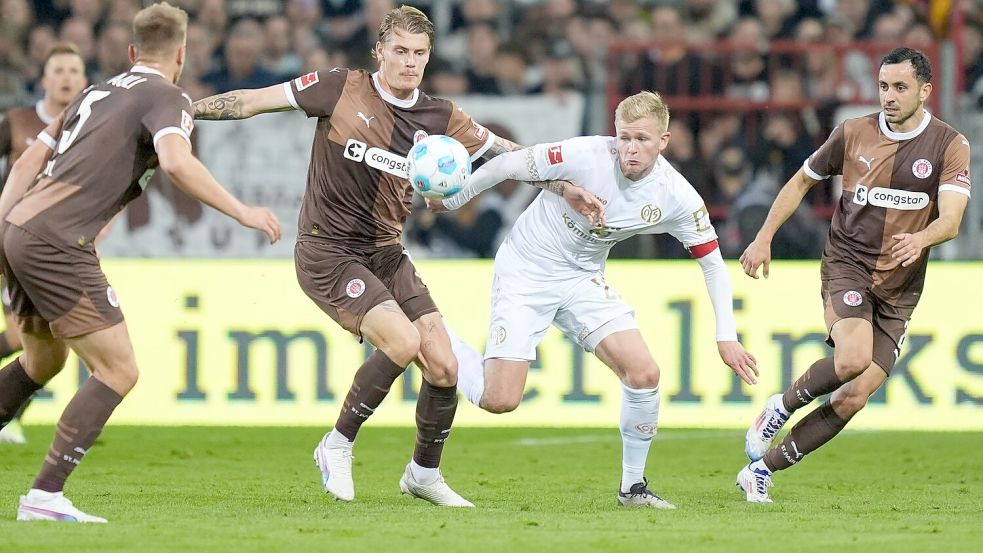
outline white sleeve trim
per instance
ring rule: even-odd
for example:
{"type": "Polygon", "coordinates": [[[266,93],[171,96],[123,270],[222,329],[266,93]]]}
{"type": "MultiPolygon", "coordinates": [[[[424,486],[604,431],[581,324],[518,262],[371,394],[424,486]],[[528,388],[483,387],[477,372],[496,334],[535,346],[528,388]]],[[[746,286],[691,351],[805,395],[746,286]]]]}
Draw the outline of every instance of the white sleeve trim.
{"type": "Polygon", "coordinates": [[[956,192],[964,195],[971,198],[971,193],[969,189],[965,188],[965,187],[952,184],[943,184],[939,186],[938,191],[941,192],[947,191],[950,192],[956,192]]]}
{"type": "Polygon", "coordinates": [[[736,323],[733,312],[733,300],[731,284],[728,272],[719,249],[719,247],[710,253],[697,259],[703,271],[706,284],[714,311],[716,322],[716,341],[737,341],[736,323]]]}
{"type": "Polygon", "coordinates": [[[828,175],[824,176],[817,173],[811,169],[808,163],[808,157],[803,163],[802,167],[805,174],[814,180],[820,181],[828,178],[828,175]]]}
{"type": "Polygon", "coordinates": [[[171,134],[179,134],[188,144],[190,148],[191,142],[190,138],[184,130],[178,127],[165,127],[156,133],[153,138],[153,144],[156,151],[159,140],[165,136],[171,134]]]}
{"type": "Polygon", "coordinates": [[[37,135],[37,139],[47,146],[52,151],[56,150],[57,146],[57,142],[49,135],[44,131],[43,131],[37,135]]]}
{"type": "Polygon", "coordinates": [[[490,131],[487,131],[489,135],[484,144],[478,149],[470,156],[471,161],[473,162],[479,159],[492,145],[496,137],[496,135],[490,131]]]}
{"type": "Polygon", "coordinates": [[[301,109],[298,104],[293,93],[291,86],[291,82],[288,81],[283,83],[285,93],[287,100],[292,107],[296,110],[300,110],[301,109]]]}

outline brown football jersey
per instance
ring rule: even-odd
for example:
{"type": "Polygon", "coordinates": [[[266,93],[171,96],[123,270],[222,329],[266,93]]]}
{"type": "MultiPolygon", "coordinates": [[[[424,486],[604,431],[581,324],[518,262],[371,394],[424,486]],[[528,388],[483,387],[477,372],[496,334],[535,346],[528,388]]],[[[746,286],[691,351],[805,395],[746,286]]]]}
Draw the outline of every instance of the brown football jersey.
{"type": "Polygon", "coordinates": [[[461,142],[475,161],[491,144],[495,136],[448,100],[429,97],[418,90],[407,100],[398,99],[381,87],[377,75],[365,71],[336,68],[307,74],[283,84],[291,105],[318,119],[314,139],[306,189],[299,217],[298,240],[333,240],[352,246],[383,246],[399,243],[404,222],[410,211],[412,190],[406,174],[406,155],[414,143],[431,134],[449,135],[461,142]]]}
{"type": "Polygon", "coordinates": [[[928,256],[924,255],[913,265],[904,268],[890,254],[896,241],[892,235],[919,232],[938,216],[938,195],[940,191],[951,191],[969,195],[971,186],[969,170],[970,147],[966,138],[945,123],[927,113],[919,127],[907,133],[892,132],[887,124],[882,111],[868,116],[848,120],[836,128],[824,145],[806,160],[802,170],[811,178],[820,180],[832,175],[842,175],[842,195],[834,212],[827,244],[823,251],[823,279],[846,277],[865,279],[879,297],[897,305],[915,306],[922,289],[928,256]]]}
{"type": "Polygon", "coordinates": [[[56,115],[49,115],[45,113],[42,100],[38,102],[35,106],[10,109],[0,120],[0,158],[6,158],[6,170],[3,179],[4,183],[11,166],[35,140],[37,136],[47,125],[51,123],[56,115]]]}
{"type": "Polygon", "coordinates": [[[53,124],[38,136],[55,150],[39,181],[14,207],[7,217],[8,221],[66,251],[92,248],[92,241],[100,230],[130,201],[142,193],[157,166],[156,143],[167,134],[177,134],[189,142],[193,126],[191,98],[151,67],[135,66],[129,71],[85,90],[64,110],[62,125],[53,124]],[[60,137],[51,137],[60,129],[60,137]]]}

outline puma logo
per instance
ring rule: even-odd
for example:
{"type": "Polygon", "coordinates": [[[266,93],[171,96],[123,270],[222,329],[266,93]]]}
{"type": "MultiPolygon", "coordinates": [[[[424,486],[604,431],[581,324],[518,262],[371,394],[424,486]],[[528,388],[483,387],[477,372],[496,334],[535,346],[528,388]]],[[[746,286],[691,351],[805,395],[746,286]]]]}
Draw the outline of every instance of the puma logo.
{"type": "Polygon", "coordinates": [[[370,129],[370,121],[376,118],[374,116],[368,117],[360,111],[355,114],[366,123],[368,129],[369,127],[370,129]]]}
{"type": "Polygon", "coordinates": [[[871,165],[875,158],[870,158],[872,159],[868,160],[863,156],[859,156],[858,158],[862,163],[866,164],[868,171],[872,170],[871,169],[871,165]]]}
{"type": "Polygon", "coordinates": [[[799,451],[794,441],[793,440],[790,444],[796,456],[796,459],[800,459],[804,456],[799,451]]]}

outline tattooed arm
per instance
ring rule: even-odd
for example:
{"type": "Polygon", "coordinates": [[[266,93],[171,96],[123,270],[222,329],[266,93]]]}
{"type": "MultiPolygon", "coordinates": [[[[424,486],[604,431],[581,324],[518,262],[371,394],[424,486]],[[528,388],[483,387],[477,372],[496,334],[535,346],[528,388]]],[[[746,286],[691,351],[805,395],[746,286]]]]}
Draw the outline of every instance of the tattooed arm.
{"type": "Polygon", "coordinates": [[[507,140],[497,138],[489,150],[497,150],[492,154],[485,153],[489,160],[472,174],[462,190],[451,197],[439,201],[427,200],[428,207],[437,212],[460,208],[481,192],[505,180],[512,179],[526,182],[550,191],[562,197],[577,212],[586,218],[591,226],[602,225],[604,221],[604,207],[602,202],[592,193],[565,180],[545,181],[540,174],[535,160],[533,148],[522,148],[507,140]],[[513,151],[503,150],[510,147],[517,148],[513,151]]]}
{"type": "MultiPolygon", "coordinates": [[[[498,136],[496,136],[491,145],[481,157],[487,161],[493,159],[501,154],[521,150],[523,146],[498,136]]],[[[544,181],[540,179],[534,163],[531,163],[530,168],[538,180],[525,181],[534,186],[548,191],[559,196],[564,197],[567,186],[574,186],[570,182],[563,180],[544,181]]],[[[529,159],[531,160],[532,153],[529,149],[529,159]]]]}
{"type": "Polygon", "coordinates": [[[219,94],[194,102],[194,113],[195,119],[208,120],[229,120],[246,119],[258,114],[276,112],[288,111],[296,109],[289,101],[283,84],[279,84],[259,89],[242,89],[219,94]]]}

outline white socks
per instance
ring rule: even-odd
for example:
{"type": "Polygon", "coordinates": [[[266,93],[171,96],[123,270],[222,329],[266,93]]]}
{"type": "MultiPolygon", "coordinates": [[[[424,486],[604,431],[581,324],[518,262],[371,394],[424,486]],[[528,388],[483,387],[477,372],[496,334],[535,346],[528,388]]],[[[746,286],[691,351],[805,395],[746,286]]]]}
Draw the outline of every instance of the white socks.
{"type": "Polygon", "coordinates": [[[458,362],[458,380],[457,387],[459,392],[470,402],[476,406],[480,406],[480,401],[484,391],[484,368],[482,355],[478,351],[462,340],[455,334],[445,320],[444,324],[451,341],[452,349],[458,362]]]}
{"type": "Polygon", "coordinates": [[[420,484],[424,485],[432,483],[440,477],[439,468],[430,468],[424,467],[416,463],[415,460],[411,460],[409,467],[414,480],[420,484]]]}
{"type": "Polygon", "coordinates": [[[333,427],[326,440],[326,445],[337,447],[346,447],[350,449],[353,447],[353,441],[348,440],[347,438],[335,429],[333,427]]]}
{"type": "Polygon", "coordinates": [[[622,492],[628,492],[632,485],[642,481],[647,458],[652,439],[656,435],[660,402],[659,388],[649,389],[632,389],[622,385],[623,393],[620,426],[623,443],[623,469],[621,485],[622,492]]]}

